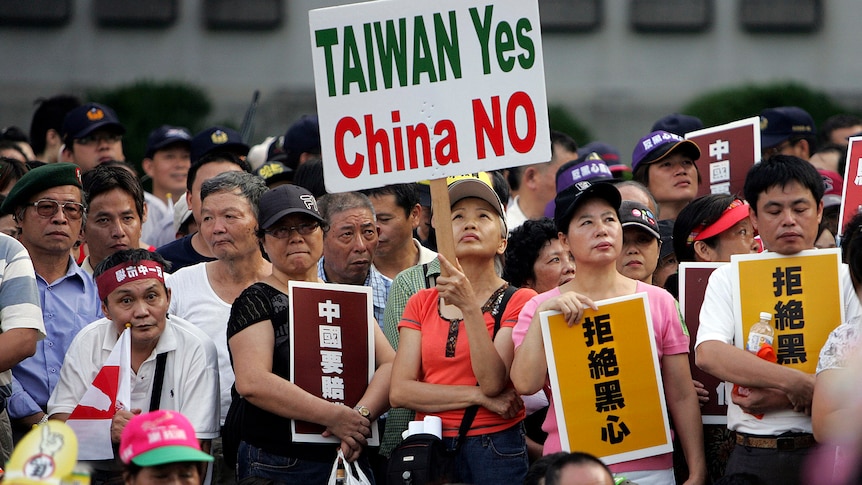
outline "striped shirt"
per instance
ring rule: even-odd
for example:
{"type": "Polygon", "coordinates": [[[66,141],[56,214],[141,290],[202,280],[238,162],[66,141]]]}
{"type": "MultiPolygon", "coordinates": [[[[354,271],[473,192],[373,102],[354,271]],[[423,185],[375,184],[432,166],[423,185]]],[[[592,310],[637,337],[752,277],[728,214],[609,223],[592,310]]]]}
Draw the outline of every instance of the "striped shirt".
{"type": "MultiPolygon", "coordinates": [[[[31,328],[39,330],[39,340],[45,338],[45,330],[39,301],[40,301],[33,264],[27,251],[18,241],[4,234],[0,234],[0,334],[15,328],[31,328]]],[[[10,369],[0,372],[0,398],[4,400],[10,395],[12,376],[10,369]]]]}

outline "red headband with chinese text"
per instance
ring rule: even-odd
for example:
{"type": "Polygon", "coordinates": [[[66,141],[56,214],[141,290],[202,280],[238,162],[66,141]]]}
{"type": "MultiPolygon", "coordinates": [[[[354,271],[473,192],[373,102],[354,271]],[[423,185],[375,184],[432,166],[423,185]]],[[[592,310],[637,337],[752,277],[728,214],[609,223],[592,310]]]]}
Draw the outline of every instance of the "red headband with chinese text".
{"type": "Polygon", "coordinates": [[[95,278],[99,294],[100,299],[104,300],[115,290],[122,285],[134,281],[145,279],[156,279],[164,284],[164,274],[162,265],[155,261],[149,260],[142,260],[137,263],[129,261],[114,266],[95,278]]]}

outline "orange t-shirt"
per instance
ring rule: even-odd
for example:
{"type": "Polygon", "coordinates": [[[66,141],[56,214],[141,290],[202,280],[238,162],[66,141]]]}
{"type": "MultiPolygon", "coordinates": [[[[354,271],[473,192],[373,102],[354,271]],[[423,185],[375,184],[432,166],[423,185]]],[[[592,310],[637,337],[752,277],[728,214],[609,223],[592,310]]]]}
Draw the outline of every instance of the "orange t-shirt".
{"type": "MultiPolygon", "coordinates": [[[[421,358],[420,381],[433,384],[476,386],[477,380],[472,369],[467,333],[463,320],[459,324],[454,355],[447,357],[446,352],[450,323],[440,316],[438,308],[439,295],[435,288],[422,290],[409,299],[402,316],[399,326],[421,331],[421,358]]],[[[525,413],[523,409],[516,417],[508,420],[480,406],[467,436],[483,435],[505,430],[524,419],[525,413]]],[[[502,315],[500,328],[513,327],[517,322],[521,309],[536,293],[530,289],[519,289],[512,295],[502,315]]],[[[466,409],[459,409],[436,413],[442,420],[444,437],[456,436],[466,409]]],[[[494,319],[489,311],[484,313],[489,336],[493,335],[494,319]]],[[[425,413],[417,412],[416,420],[424,419],[425,413]]]]}

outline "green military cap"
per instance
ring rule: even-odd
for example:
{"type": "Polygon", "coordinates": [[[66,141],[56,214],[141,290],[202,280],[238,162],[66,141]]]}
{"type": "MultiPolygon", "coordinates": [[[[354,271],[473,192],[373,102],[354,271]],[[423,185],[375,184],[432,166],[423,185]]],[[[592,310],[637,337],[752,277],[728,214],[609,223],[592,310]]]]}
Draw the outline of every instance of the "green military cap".
{"type": "Polygon", "coordinates": [[[42,165],[29,171],[17,181],[0,207],[0,211],[4,214],[12,214],[15,208],[28,202],[33,195],[53,187],[71,185],[82,188],[81,172],[80,167],[73,163],[62,162],[42,165]]]}

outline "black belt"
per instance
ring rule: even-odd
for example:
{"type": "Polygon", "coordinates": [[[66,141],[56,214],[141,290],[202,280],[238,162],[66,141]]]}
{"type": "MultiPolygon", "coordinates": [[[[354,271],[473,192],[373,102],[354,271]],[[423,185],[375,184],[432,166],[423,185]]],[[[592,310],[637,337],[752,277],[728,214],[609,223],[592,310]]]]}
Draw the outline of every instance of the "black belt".
{"type": "Polygon", "coordinates": [[[737,432],[736,437],[736,443],[742,446],[765,449],[776,449],[782,451],[789,451],[810,448],[818,444],[811,433],[801,433],[783,436],[763,436],[746,434],[737,432]]]}

